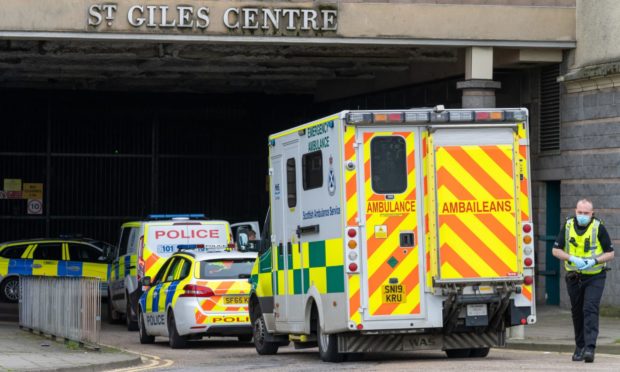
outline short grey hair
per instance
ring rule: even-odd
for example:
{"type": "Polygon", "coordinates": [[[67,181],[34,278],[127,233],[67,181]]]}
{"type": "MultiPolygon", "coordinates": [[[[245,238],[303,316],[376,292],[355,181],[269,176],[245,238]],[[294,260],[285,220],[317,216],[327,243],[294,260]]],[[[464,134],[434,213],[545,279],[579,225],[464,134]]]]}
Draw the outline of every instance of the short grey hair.
{"type": "Polygon", "coordinates": [[[586,198],[583,198],[579,200],[578,201],[576,205],[580,204],[581,203],[585,203],[589,204],[592,208],[593,210],[593,205],[592,201],[586,198]]]}

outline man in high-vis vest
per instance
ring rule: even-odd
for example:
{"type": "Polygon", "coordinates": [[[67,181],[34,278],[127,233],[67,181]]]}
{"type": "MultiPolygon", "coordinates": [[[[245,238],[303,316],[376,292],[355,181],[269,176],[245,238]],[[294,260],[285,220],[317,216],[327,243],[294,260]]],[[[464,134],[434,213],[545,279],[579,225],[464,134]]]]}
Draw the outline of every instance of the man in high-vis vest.
{"type": "Polygon", "coordinates": [[[604,288],[606,275],[606,263],[614,259],[614,251],[612,242],[607,231],[599,219],[593,217],[593,203],[585,198],[577,203],[574,217],[568,219],[562,228],[555,242],[552,253],[557,258],[564,262],[567,288],[571,303],[571,308],[575,337],[576,348],[571,360],[578,361],[593,362],[597,338],[599,331],[599,307],[604,288]]]}

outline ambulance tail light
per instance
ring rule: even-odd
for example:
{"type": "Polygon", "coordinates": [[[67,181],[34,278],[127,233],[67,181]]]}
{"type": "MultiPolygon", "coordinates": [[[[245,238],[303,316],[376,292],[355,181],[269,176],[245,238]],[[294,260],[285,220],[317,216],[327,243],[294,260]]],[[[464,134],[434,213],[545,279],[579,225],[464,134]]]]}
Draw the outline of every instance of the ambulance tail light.
{"type": "Polygon", "coordinates": [[[183,287],[183,293],[178,296],[181,297],[188,297],[203,298],[210,297],[215,295],[212,289],[208,287],[192,284],[188,284],[183,287]]]}
{"type": "Polygon", "coordinates": [[[360,245],[359,227],[355,226],[348,226],[345,230],[345,244],[346,250],[345,255],[347,272],[353,274],[353,273],[357,274],[359,273],[360,263],[359,245],[360,245]]]}
{"type": "Polygon", "coordinates": [[[527,285],[531,285],[533,282],[533,277],[531,276],[525,276],[524,279],[524,284],[527,285]]]}
{"type": "Polygon", "coordinates": [[[532,271],[534,264],[534,236],[533,227],[532,223],[528,221],[524,221],[522,224],[522,248],[524,269],[527,269],[526,273],[527,275],[531,269],[532,271]]]}

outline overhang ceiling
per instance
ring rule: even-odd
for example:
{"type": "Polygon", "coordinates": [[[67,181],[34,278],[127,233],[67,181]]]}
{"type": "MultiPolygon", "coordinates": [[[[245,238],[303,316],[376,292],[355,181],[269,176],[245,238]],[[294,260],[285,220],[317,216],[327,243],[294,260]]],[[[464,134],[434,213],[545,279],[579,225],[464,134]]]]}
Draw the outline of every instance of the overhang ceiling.
{"type": "Polygon", "coordinates": [[[210,93],[229,93],[304,94],[316,95],[322,83],[331,87],[364,80],[372,86],[382,86],[377,80],[395,81],[404,84],[438,78],[436,74],[427,74],[429,66],[442,66],[448,73],[457,66],[458,50],[454,48],[424,47],[371,46],[235,45],[222,44],[158,43],[108,41],[77,41],[1,40],[0,45],[0,87],[9,88],[65,89],[117,91],[156,91],[210,93]]]}

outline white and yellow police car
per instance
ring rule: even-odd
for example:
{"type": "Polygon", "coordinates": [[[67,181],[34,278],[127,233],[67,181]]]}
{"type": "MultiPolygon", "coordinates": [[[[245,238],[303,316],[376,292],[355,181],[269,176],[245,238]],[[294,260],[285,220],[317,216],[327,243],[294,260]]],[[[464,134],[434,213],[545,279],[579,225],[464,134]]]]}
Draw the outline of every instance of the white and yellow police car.
{"type": "Polygon", "coordinates": [[[248,310],[248,295],[251,287],[248,281],[257,254],[253,252],[243,252],[222,250],[192,251],[192,245],[179,246],[179,251],[167,259],[154,278],[144,277],[140,282],[145,288],[139,302],[138,316],[140,343],[154,343],[156,336],[168,337],[170,348],[184,348],[188,340],[200,339],[205,336],[237,336],[239,341],[248,342],[253,337],[248,310]]]}

